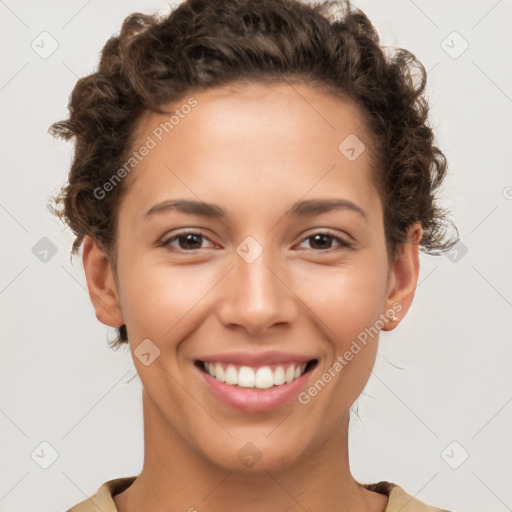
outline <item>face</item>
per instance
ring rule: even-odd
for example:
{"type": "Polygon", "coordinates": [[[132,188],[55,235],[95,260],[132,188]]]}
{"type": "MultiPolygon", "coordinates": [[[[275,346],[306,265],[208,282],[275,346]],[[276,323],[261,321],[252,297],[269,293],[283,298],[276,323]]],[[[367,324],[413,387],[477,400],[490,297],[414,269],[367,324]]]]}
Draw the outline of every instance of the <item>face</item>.
{"type": "MultiPolygon", "coordinates": [[[[404,268],[415,277],[409,259],[400,267],[387,259],[382,205],[371,178],[368,140],[356,106],[304,85],[250,85],[237,89],[219,88],[191,95],[197,102],[160,141],[154,133],[170,116],[147,113],[139,126],[139,148],[150,136],[155,144],[127,178],[127,190],[119,209],[116,286],[111,307],[127,326],[134,362],[153,411],[196,453],[224,468],[248,469],[240,454],[251,449],[262,456],[257,469],[279,469],[312,454],[331,437],[368,381],[376,356],[379,328],[391,328],[390,312],[407,308],[411,280],[400,275],[404,268]],[[200,361],[221,362],[216,378],[207,374],[200,361]],[[165,203],[179,200],[198,202],[200,208],[189,203],[181,209],[165,203]],[[340,144],[350,135],[355,152],[340,144]],[[279,365],[289,380],[308,370],[301,376],[285,384],[279,365]],[[228,374],[241,385],[223,383],[228,374]],[[293,377],[289,367],[295,362],[300,368],[293,377]],[[263,389],[249,387],[254,376],[263,389]]],[[[105,316],[97,309],[98,318],[112,326],[112,315],[105,316]]]]}

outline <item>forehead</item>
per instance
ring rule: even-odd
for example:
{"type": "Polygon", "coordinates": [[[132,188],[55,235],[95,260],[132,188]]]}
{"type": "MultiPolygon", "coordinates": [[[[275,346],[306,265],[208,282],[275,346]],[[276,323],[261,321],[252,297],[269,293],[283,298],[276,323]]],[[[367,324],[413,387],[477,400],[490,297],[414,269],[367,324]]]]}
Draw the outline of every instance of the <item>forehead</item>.
{"type": "Polygon", "coordinates": [[[213,137],[229,140],[232,144],[243,143],[247,146],[251,144],[251,139],[275,141],[274,146],[286,140],[297,140],[298,136],[315,142],[320,138],[324,139],[325,145],[337,146],[336,142],[346,133],[356,133],[362,138],[366,138],[366,128],[361,109],[351,100],[341,96],[337,97],[318,87],[301,83],[286,82],[268,83],[261,82],[234,86],[213,87],[204,91],[191,92],[165,107],[174,116],[146,111],[139,121],[137,129],[139,140],[154,132],[160,124],[165,124],[173,116],[172,125],[161,134],[156,133],[156,137],[169,140],[171,132],[175,137],[190,137],[192,129],[196,134],[196,139],[204,135],[208,136],[204,143],[213,137]],[[195,104],[192,109],[189,105],[192,100],[195,104]]]}
{"type": "Polygon", "coordinates": [[[137,190],[131,205],[141,208],[172,196],[209,200],[216,196],[226,197],[228,193],[263,195],[269,204],[289,193],[295,199],[309,193],[334,196],[346,190],[354,200],[364,203],[375,198],[370,167],[369,140],[360,110],[354,103],[331,95],[319,89],[307,85],[282,83],[272,84],[255,83],[236,87],[222,87],[190,93],[165,109],[175,114],[173,123],[169,122],[171,115],[146,112],[139,122],[136,149],[151,138],[153,147],[130,174],[128,188],[137,190]],[[355,148],[356,156],[347,151],[355,148]],[[192,108],[183,106],[195,104],[192,108]]]}

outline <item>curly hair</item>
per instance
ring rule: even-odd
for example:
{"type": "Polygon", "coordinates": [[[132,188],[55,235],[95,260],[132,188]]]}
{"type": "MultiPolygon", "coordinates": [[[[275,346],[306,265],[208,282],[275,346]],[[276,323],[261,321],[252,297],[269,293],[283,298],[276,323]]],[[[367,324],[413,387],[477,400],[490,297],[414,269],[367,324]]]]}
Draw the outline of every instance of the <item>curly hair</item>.
{"type": "MultiPolygon", "coordinates": [[[[372,173],[383,205],[386,245],[389,256],[394,257],[399,246],[406,242],[407,229],[418,220],[424,229],[419,249],[435,256],[450,249],[457,240],[447,236],[448,212],[438,206],[435,193],[447,173],[447,159],[435,144],[433,130],[428,123],[429,104],[425,96],[426,70],[413,54],[401,47],[390,52],[380,44],[377,32],[366,15],[351,5],[350,0],[307,3],[296,0],[186,0],[165,16],[134,13],[125,18],[119,34],[110,38],[103,47],[97,71],[78,80],[69,99],[69,118],[51,125],[48,132],[64,139],[75,138],[74,155],[67,182],[49,209],[68,225],[75,235],[71,255],[76,254],[86,234],[93,236],[116,270],[117,205],[128,187],[123,181],[100,200],[94,192],[106,183],[129,157],[136,139],[138,122],[145,111],[168,114],[164,107],[176,102],[192,92],[220,86],[258,82],[274,83],[293,80],[321,88],[333,95],[350,100],[359,106],[371,139],[372,173]]],[[[123,324],[111,346],[117,348],[128,341],[128,332],[123,324]]]]}

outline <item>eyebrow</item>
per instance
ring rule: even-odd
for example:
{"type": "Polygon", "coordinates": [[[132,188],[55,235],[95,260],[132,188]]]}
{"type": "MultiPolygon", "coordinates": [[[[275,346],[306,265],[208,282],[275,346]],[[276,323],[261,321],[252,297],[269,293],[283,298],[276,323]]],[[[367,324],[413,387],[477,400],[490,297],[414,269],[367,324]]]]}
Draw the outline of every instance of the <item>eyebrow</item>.
{"type": "MultiPolygon", "coordinates": [[[[164,201],[154,205],[144,214],[143,219],[146,220],[155,215],[174,210],[190,214],[203,216],[211,218],[226,219],[228,216],[226,211],[216,204],[186,199],[174,199],[164,201]]],[[[365,211],[360,207],[351,201],[343,199],[315,199],[311,200],[305,200],[294,203],[290,209],[284,214],[294,217],[305,217],[318,215],[335,210],[344,210],[353,211],[363,218],[368,222],[368,217],[365,211]]]]}

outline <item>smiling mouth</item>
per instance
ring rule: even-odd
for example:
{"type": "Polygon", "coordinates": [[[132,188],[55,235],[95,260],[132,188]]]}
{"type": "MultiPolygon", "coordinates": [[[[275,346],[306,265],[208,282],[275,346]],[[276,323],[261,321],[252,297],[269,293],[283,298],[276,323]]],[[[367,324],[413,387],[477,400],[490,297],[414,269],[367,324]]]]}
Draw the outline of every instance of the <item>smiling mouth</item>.
{"type": "Polygon", "coordinates": [[[318,363],[318,359],[313,359],[304,364],[295,363],[277,364],[263,366],[253,367],[241,365],[228,364],[220,362],[211,363],[197,360],[194,363],[198,368],[215,379],[226,384],[236,387],[243,388],[267,389],[284,385],[293,381],[315,368],[318,363]]]}

